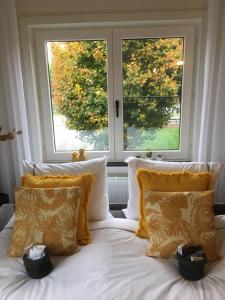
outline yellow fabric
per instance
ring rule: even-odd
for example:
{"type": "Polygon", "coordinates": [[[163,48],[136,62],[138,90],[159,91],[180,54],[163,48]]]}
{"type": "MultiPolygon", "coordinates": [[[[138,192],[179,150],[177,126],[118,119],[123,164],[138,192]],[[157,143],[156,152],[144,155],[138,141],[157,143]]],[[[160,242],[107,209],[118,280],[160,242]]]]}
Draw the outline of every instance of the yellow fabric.
{"type": "Polygon", "coordinates": [[[194,192],[159,192],[149,191],[144,193],[144,205],[146,213],[146,218],[148,226],[149,240],[148,255],[156,257],[170,257],[174,254],[179,244],[184,243],[197,246],[197,245],[201,245],[207,257],[208,261],[213,261],[217,259],[216,250],[216,234],[214,222],[214,215],[213,211],[214,195],[214,191],[194,192]]]}
{"type": "Polygon", "coordinates": [[[139,190],[139,222],[137,231],[136,235],[141,237],[148,238],[148,234],[146,220],[145,215],[146,217],[145,210],[143,204],[143,193],[150,190],[155,191],[168,192],[191,191],[204,191],[209,190],[212,178],[212,174],[209,172],[193,173],[185,171],[179,172],[170,172],[154,171],[143,169],[139,169],[137,172],[137,179],[139,190]]]}
{"type": "Polygon", "coordinates": [[[77,246],[76,238],[77,224],[77,218],[79,210],[80,196],[79,188],[40,189],[18,188],[15,193],[15,223],[13,228],[12,243],[9,252],[9,256],[23,256],[25,252],[25,248],[32,244],[45,244],[47,247],[51,255],[69,255],[73,254],[77,246]]]}
{"type": "Polygon", "coordinates": [[[90,234],[88,222],[88,205],[89,197],[92,187],[94,176],[90,173],[83,173],[85,174],[70,176],[71,175],[61,176],[35,176],[27,174],[21,178],[21,182],[22,186],[32,188],[39,188],[74,187],[80,187],[80,205],[78,218],[77,241],[79,245],[85,245],[90,243],[90,234]]]}

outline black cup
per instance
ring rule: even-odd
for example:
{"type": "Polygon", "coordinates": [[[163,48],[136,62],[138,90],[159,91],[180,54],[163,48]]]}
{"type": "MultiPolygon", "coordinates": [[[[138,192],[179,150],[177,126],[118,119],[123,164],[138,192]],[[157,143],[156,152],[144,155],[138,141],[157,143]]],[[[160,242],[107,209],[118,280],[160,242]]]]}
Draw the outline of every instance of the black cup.
{"type": "Polygon", "coordinates": [[[53,269],[52,263],[51,263],[47,248],[44,249],[45,255],[41,258],[36,260],[32,260],[29,258],[28,258],[27,254],[24,254],[23,259],[24,264],[28,274],[30,278],[37,279],[43,278],[44,277],[51,273],[51,272],[53,269]]]}
{"type": "Polygon", "coordinates": [[[182,256],[178,253],[176,253],[176,257],[178,261],[179,265],[179,271],[182,277],[187,280],[195,281],[199,280],[204,277],[204,269],[205,265],[207,262],[207,260],[205,256],[204,255],[203,260],[197,261],[191,261],[189,256],[182,256]]]}

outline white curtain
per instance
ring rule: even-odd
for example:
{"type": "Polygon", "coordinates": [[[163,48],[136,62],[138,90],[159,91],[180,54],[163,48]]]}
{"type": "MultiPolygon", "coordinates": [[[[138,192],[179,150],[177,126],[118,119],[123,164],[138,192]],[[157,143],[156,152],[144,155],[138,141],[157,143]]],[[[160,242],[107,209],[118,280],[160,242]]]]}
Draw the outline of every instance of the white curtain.
{"type": "Polygon", "coordinates": [[[21,166],[20,161],[23,159],[30,159],[30,151],[25,104],[20,57],[20,52],[16,11],[14,0],[0,0],[0,38],[1,42],[0,53],[0,124],[6,132],[13,129],[13,128],[22,129],[23,133],[22,136],[17,136],[16,140],[5,142],[0,142],[0,192],[4,192],[12,196],[15,185],[18,184],[21,173],[21,166]]]}
{"type": "MultiPolygon", "coordinates": [[[[225,162],[225,56],[225,4],[224,0],[208,0],[208,16],[206,48],[205,63],[204,85],[201,117],[200,138],[198,156],[198,161],[216,161],[225,162]]],[[[219,179],[217,198],[217,202],[225,202],[225,164],[219,179]]]]}

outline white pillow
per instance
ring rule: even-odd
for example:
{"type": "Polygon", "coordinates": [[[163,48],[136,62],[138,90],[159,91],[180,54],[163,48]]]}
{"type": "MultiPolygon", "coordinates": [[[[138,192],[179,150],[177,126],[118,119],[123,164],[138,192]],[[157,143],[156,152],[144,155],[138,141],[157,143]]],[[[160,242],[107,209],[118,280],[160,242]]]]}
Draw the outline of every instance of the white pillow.
{"type": "Polygon", "coordinates": [[[92,159],[90,160],[77,162],[63,163],[58,164],[44,163],[36,163],[28,161],[22,161],[22,164],[24,173],[27,173],[35,175],[72,175],[80,174],[88,172],[92,173],[95,177],[94,183],[90,197],[89,211],[88,212],[89,216],[89,220],[94,221],[107,219],[109,212],[109,205],[107,183],[107,170],[106,168],[107,160],[104,156],[103,158],[92,159]]]}
{"type": "Polygon", "coordinates": [[[128,195],[129,195],[127,208],[126,217],[133,219],[138,219],[139,215],[138,208],[138,197],[139,199],[138,190],[138,186],[136,180],[136,173],[137,169],[142,168],[160,171],[172,172],[177,170],[181,171],[200,172],[205,172],[209,171],[213,172],[217,177],[222,166],[222,163],[214,163],[192,162],[173,162],[157,161],[142,159],[140,158],[130,157],[125,160],[128,164],[128,195]]]}

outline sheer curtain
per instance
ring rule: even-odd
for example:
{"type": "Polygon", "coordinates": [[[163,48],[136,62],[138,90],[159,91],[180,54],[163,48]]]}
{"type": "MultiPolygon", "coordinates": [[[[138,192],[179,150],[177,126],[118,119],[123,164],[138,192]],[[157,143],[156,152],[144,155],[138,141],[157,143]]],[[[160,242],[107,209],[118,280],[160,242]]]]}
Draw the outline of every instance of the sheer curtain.
{"type": "MultiPolygon", "coordinates": [[[[207,35],[206,46],[205,65],[204,84],[202,108],[201,116],[200,137],[198,156],[198,161],[216,161],[225,162],[225,20],[225,0],[208,0],[208,14],[207,35]]],[[[218,187],[217,202],[225,202],[225,165],[220,176],[218,187]]]]}
{"type": "Polygon", "coordinates": [[[18,182],[21,174],[21,168],[20,161],[23,159],[30,159],[30,151],[25,104],[20,58],[20,53],[18,33],[18,28],[15,4],[14,0],[0,0],[0,38],[1,42],[0,53],[0,105],[1,109],[0,116],[0,125],[2,125],[5,132],[14,129],[12,128],[22,129],[23,133],[22,136],[18,136],[15,140],[6,142],[0,142],[0,192],[4,192],[12,196],[13,191],[15,186],[18,182]]]}

